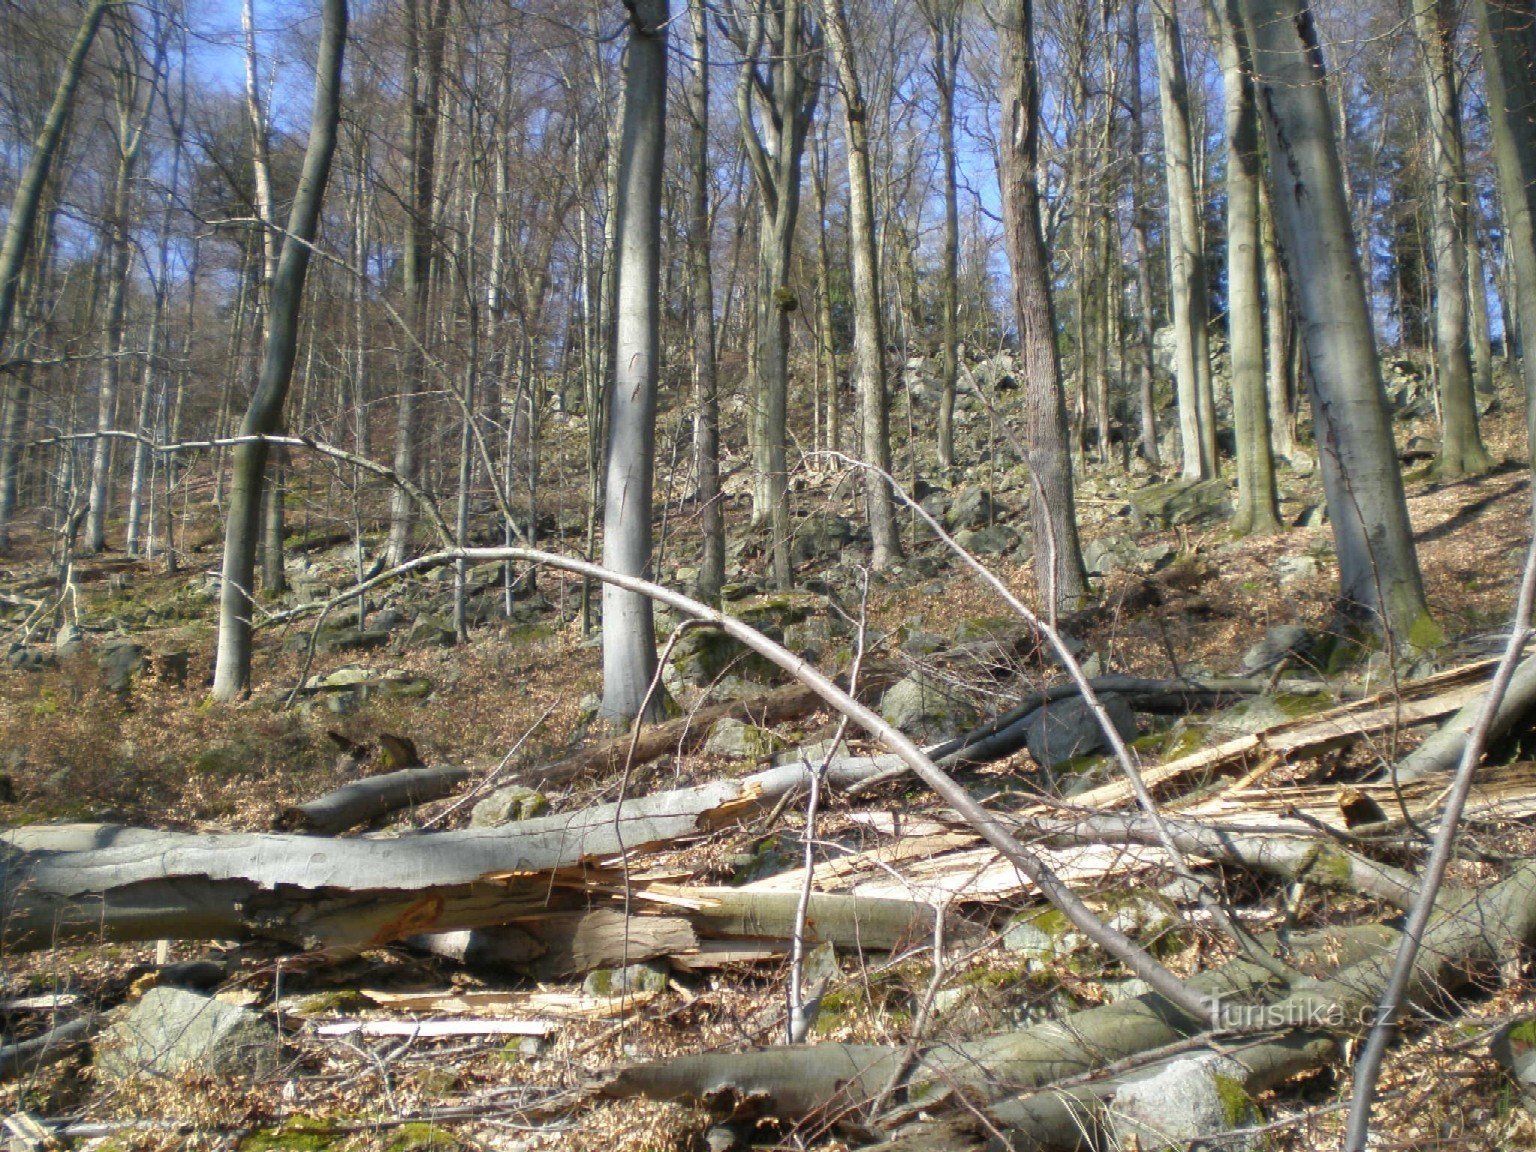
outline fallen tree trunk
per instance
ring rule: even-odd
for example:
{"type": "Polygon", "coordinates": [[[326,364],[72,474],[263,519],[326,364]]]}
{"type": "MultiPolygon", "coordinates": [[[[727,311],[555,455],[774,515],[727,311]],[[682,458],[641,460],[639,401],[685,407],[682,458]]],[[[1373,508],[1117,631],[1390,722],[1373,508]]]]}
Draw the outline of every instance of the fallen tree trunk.
{"type": "MultiPolygon", "coordinates": [[[[1458,764],[1470,733],[1477,722],[1486,693],[1482,693],[1469,701],[1449,720],[1413,752],[1399,762],[1393,774],[1399,783],[1408,783],[1431,775],[1452,771],[1458,764]]],[[[1536,657],[1523,662],[1515,672],[1489,728],[1487,739],[1491,746],[1506,737],[1520,720],[1536,710],[1536,657]]]]}
{"type": "MultiPolygon", "coordinates": [[[[769,808],[808,779],[804,766],[788,765],[756,774],[502,826],[383,839],[328,839],[286,834],[193,834],[102,826],[33,827],[0,834],[8,850],[0,864],[0,897],[4,902],[3,940],[12,947],[41,948],[66,940],[218,939],[267,938],[312,948],[374,947],[407,936],[497,924],[545,910],[552,878],[568,871],[580,880],[607,876],[602,862],[631,853],[696,837],[769,808]]],[[[844,786],[889,767],[891,757],[848,757],[831,762],[825,779],[844,786]]]]}
{"type": "MultiPolygon", "coordinates": [[[[957,1090],[983,1105],[983,1123],[1016,1148],[1074,1148],[1092,1140],[1107,1101],[1125,1080],[1148,1072],[1146,1067],[1094,1083],[1054,1087],[1058,1082],[1090,1076],[1095,1070],[1202,1034],[1212,1022],[1195,1020],[1151,994],[1125,1003],[1091,1009],[1020,1032],[923,1051],[903,1081],[901,1102],[933,1113],[957,1090]]],[[[1256,1043],[1223,1045],[1220,1050],[1243,1068],[1243,1088],[1250,1096],[1337,1057],[1340,1039],[1358,1034],[1368,1022],[1390,973],[1398,933],[1384,926],[1323,932],[1308,942],[1312,960],[1325,965],[1323,979],[1301,980],[1283,997],[1260,999],[1261,1009],[1245,1013],[1239,1005],[1263,986],[1269,974],[1242,960],[1190,980],[1222,1004],[1222,1024],[1287,1021],[1297,1026],[1260,1035],[1256,1043]]],[[[791,1118],[832,1117],[868,1106],[896,1068],[900,1050],[885,1046],[822,1045],[810,1048],[700,1055],[624,1069],[601,1089],[611,1096],[641,1095],[752,1110],[791,1118]]],[[[1465,985],[1472,971],[1487,971],[1516,947],[1536,942],[1536,864],[1528,863],[1486,891],[1444,898],[1425,939],[1408,993],[1408,1003],[1423,1005],[1465,985]]]]}
{"type": "Polygon", "coordinates": [[[473,775],[469,770],[451,766],[410,768],[354,781],[330,793],[307,802],[285,808],[280,818],[283,827],[297,831],[332,834],[369,822],[400,809],[430,802],[449,795],[473,775]]]}

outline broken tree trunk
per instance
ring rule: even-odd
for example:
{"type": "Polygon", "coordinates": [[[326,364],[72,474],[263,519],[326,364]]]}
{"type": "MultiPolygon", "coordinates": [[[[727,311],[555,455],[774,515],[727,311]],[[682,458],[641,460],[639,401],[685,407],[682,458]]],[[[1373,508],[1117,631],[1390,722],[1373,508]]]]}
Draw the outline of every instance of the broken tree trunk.
{"type": "MultiPolygon", "coordinates": [[[[1394,774],[1397,782],[1406,783],[1438,773],[1449,772],[1458,765],[1469,735],[1478,719],[1486,691],[1468,702],[1446,723],[1399,763],[1394,774]]],[[[1536,657],[1523,662],[1513,675],[1488,732],[1488,743],[1492,745],[1507,736],[1518,721],[1536,709],[1536,657]]]]}
{"type": "MultiPolygon", "coordinates": [[[[1337,1057],[1340,1040],[1358,1033],[1369,1021],[1389,974],[1398,934],[1384,925],[1320,932],[1288,956],[1301,977],[1280,997],[1262,994],[1271,973],[1240,960],[1189,981],[1222,1007],[1220,1021],[1197,1021],[1154,994],[1080,1012],[1023,1031],[922,1050],[903,1079],[900,1102],[936,1114],[957,1090],[983,1105],[984,1124],[1016,1147],[1075,1148],[1093,1136],[1104,1102],[1131,1073],[1059,1089],[1058,1084],[1204,1034],[1213,1023],[1228,1028],[1259,1020],[1270,1028],[1254,1042],[1222,1047],[1243,1069],[1243,1090],[1254,1094],[1337,1057]]],[[[794,1119],[813,1116],[832,1119],[867,1108],[900,1065],[902,1051],[894,1046],[825,1044],[817,1046],[691,1056],[625,1068],[601,1089],[608,1095],[678,1099],[794,1119]]],[[[1499,959],[1536,939],[1536,864],[1527,863],[1483,893],[1448,895],[1430,926],[1409,991],[1409,1003],[1424,1004],[1466,984],[1470,972],[1491,970],[1499,959]]]]}
{"type": "MultiPolygon", "coordinates": [[[[386,839],[328,839],[286,834],[191,834],[105,826],[31,827],[0,834],[9,850],[0,864],[0,893],[6,909],[2,939],[13,947],[46,947],[66,939],[266,938],[313,947],[373,947],[405,936],[497,924],[545,910],[552,879],[564,872],[579,880],[607,877],[602,863],[637,851],[692,838],[769,808],[809,777],[805,767],[790,765],[746,776],[502,826],[386,839]]],[[[890,757],[849,757],[831,762],[825,779],[843,786],[890,767],[890,757]]]]}

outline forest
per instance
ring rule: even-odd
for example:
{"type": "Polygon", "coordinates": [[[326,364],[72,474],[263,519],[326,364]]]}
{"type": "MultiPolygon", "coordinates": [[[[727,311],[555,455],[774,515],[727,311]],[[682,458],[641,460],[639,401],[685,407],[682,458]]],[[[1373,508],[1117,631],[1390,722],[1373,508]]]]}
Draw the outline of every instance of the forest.
{"type": "Polygon", "coordinates": [[[0,1117],[8,1149],[1087,1149],[1536,1148],[1536,656],[1527,657],[1536,586],[1536,178],[1536,3],[1512,0],[27,0],[0,5],[0,1117]]]}

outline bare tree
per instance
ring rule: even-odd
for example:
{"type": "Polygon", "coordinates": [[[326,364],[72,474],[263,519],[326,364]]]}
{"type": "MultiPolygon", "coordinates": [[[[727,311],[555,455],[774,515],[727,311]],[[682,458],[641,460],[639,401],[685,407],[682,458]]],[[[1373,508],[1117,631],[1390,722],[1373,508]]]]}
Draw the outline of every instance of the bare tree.
{"type": "MultiPolygon", "coordinates": [[[[1512,0],[1477,0],[1476,7],[1484,66],[1501,209],[1516,281],[1516,315],[1525,385],[1529,459],[1536,465],[1536,17],[1527,4],[1512,0]]],[[[1512,333],[1505,331],[1505,342],[1512,341],[1512,333]]]]}
{"type": "Polygon", "coordinates": [[[776,587],[787,588],[791,583],[787,448],[789,319],[800,303],[789,282],[800,196],[801,166],[806,138],[818,98],[820,32],[799,0],[748,0],[745,13],[726,8],[723,14],[728,34],[742,55],[742,71],[737,90],[737,113],[760,204],[755,373],[752,407],[753,525],[768,525],[771,533],[771,577],[776,587]]]}
{"type": "Polygon", "coordinates": [[[1040,146],[1040,86],[1033,40],[1033,0],[1001,0],[990,9],[999,35],[1004,67],[1001,80],[1002,122],[999,142],[1006,244],[1013,271],[1014,301],[1026,395],[1026,461],[1036,482],[1030,505],[1035,544],[1035,575],[1041,601],[1049,611],[1079,606],[1088,590],[1077,530],[1069,442],[1050,282],[1050,268],[1042,231],[1039,180],[1040,146]]]}
{"type": "MultiPolygon", "coordinates": [[[[861,413],[861,448],[864,461],[889,474],[891,465],[888,406],[884,357],[884,339],[871,177],[867,109],[854,57],[852,40],[842,0],[823,0],[825,34],[835,65],[844,113],[845,142],[849,179],[849,223],[854,302],[854,362],[861,413]]],[[[866,507],[873,545],[872,568],[886,570],[900,559],[901,550],[891,493],[883,478],[872,472],[865,472],[866,507]]]]}
{"type": "Polygon", "coordinates": [[[1344,188],[1323,59],[1308,0],[1241,0],[1241,14],[1252,52],[1257,96],[1268,147],[1272,196],[1279,239],[1291,274],[1308,360],[1313,419],[1340,570],[1340,609],[1348,616],[1366,616],[1408,646],[1428,646],[1440,637],[1425,600],[1344,188]]]}
{"type": "MultiPolygon", "coordinates": [[[[630,576],[646,577],[652,560],[652,503],[656,410],[660,349],[659,328],[660,245],[667,66],[668,0],[628,0],[629,30],[619,162],[616,247],[617,304],[614,345],[614,378],[610,404],[603,548],[603,566],[630,576]]],[[[606,583],[603,590],[603,694],[600,715],[611,722],[628,722],[640,714],[657,667],[651,600],[641,594],[606,583]]],[[[647,719],[658,716],[663,700],[653,694],[647,719]]]]}
{"type": "Polygon", "coordinates": [[[1238,501],[1233,527],[1238,534],[1269,534],[1280,528],[1265,378],[1258,131],[1247,42],[1233,0],[1209,0],[1208,9],[1217,36],[1224,86],[1227,144],[1227,230],[1228,326],[1238,479],[1238,501]]]}
{"type": "Polygon", "coordinates": [[[1433,188],[1431,216],[1435,294],[1434,331],[1442,427],[1441,444],[1434,468],[1439,475],[1452,478],[1487,471],[1492,462],[1479,433],[1471,365],[1467,249],[1469,241],[1468,194],[1459,103],[1452,66],[1451,41],[1453,34],[1450,11],[1441,0],[1415,0],[1413,16],[1425,86],[1433,188]]]}
{"type": "Polygon", "coordinates": [[[1194,480],[1214,477],[1217,467],[1214,398],[1211,374],[1202,216],[1196,188],[1184,46],[1173,0],[1151,0],[1163,132],[1163,147],[1168,189],[1168,236],[1170,292],[1176,351],[1176,377],[1184,478],[1194,480]]]}
{"type": "Polygon", "coordinates": [[[346,0],[324,0],[309,140],[273,283],[262,369],[240,429],[242,437],[254,437],[235,446],[221,580],[219,626],[213,697],[223,701],[233,700],[248,689],[251,657],[251,594],[268,446],[263,438],[279,428],[297,354],[299,316],[312,245],[316,236],[340,120],[342,66],[348,17],[346,0]]]}

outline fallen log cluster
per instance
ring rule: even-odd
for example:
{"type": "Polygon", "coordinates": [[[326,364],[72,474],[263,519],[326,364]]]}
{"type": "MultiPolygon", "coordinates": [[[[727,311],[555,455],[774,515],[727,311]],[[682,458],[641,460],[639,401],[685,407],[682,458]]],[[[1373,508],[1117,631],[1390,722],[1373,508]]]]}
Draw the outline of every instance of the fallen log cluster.
{"type": "MultiPolygon", "coordinates": [[[[802,763],[484,829],[394,835],[194,834],[108,826],[37,826],[0,833],[0,938],[8,948],[40,948],[64,941],[174,939],[258,940],[347,954],[400,941],[460,964],[557,981],[602,967],[657,958],[682,971],[785,956],[801,941],[866,952],[897,952],[939,938],[950,948],[976,946],[991,915],[1039,897],[1046,888],[979,831],[939,814],[915,825],[898,814],[866,823],[880,844],[731,889],[678,874],[674,853],[761,819],[813,784],[837,792],[911,767],[909,756],[865,755],[802,763]]],[[[1153,1066],[1141,1054],[1220,1049],[1243,1066],[1242,1091],[1255,1094],[1334,1056],[1383,988],[1396,932],[1372,923],[1287,940],[1274,965],[1239,958],[1186,982],[1194,996],[1223,1005],[1246,1005],[1305,1026],[1245,1034],[1239,1045],[1219,1041],[1226,1019],[1208,1019],[1155,992],[1026,1029],[952,1044],[835,1045],[702,1054],[624,1069],[599,1086],[603,1094],[692,1100],[729,1114],[882,1126],[894,1147],[965,1146],[990,1129],[1016,1146],[1071,1147],[1098,1129],[1118,1087],[1153,1066]]],[[[1050,876],[1087,889],[1115,876],[1218,864],[1375,899],[1386,910],[1410,907],[1418,891],[1414,874],[1373,854],[1373,845],[1414,826],[1434,826],[1441,789],[1433,782],[1379,786],[1378,806],[1391,815],[1373,838],[1356,835],[1337,813],[1337,789],[1269,781],[1278,770],[1357,740],[1459,714],[1482,692],[1485,664],[1279,724],[1140,772],[1168,814],[1131,810],[1132,786],[1119,780],[1074,798],[1072,811],[1045,799],[992,817],[1033,851],[1050,876]]],[[[1536,865],[1522,865],[1486,891],[1445,893],[1410,992],[1417,1003],[1536,938],[1536,865]]],[[[468,781],[462,770],[414,768],[356,782],[284,813],[288,827],[335,832],[447,795],[468,781]]],[[[1171,683],[1105,676],[1091,686],[1123,695],[1137,710],[1179,712],[1220,705],[1264,690],[1259,682],[1171,683]]],[[[958,767],[1012,754],[1027,718],[1076,689],[1050,688],[963,738],[927,750],[928,760],[958,767]]],[[[717,716],[695,716],[563,760],[541,779],[653,758],[694,742],[717,716]]],[[[1519,768],[1485,771],[1469,813],[1492,818],[1536,812],[1536,776],[1519,768]]],[[[719,712],[758,720],[807,715],[826,694],[794,688],[719,712]]],[[[40,1050],[77,1041],[71,1032],[40,1050]]]]}

